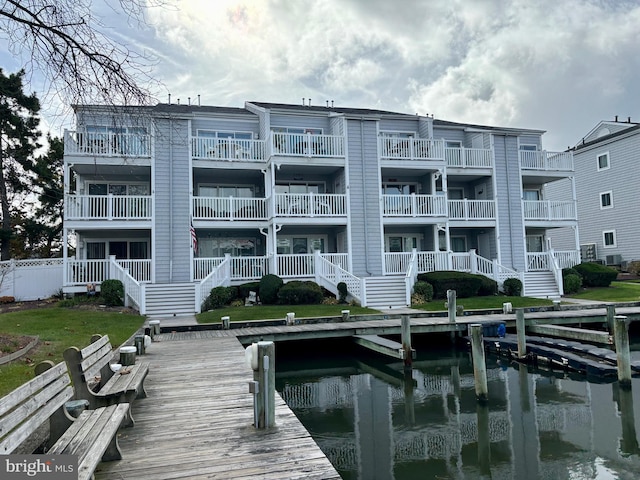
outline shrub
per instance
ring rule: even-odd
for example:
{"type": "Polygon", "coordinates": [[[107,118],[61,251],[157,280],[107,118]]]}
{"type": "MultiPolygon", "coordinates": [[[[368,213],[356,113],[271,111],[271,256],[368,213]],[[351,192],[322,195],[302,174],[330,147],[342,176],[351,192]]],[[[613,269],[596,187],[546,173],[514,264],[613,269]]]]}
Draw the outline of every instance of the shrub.
{"type": "Polygon", "coordinates": [[[616,269],[595,263],[587,262],[576,265],[574,269],[579,273],[582,278],[582,282],[585,287],[609,287],[612,281],[616,280],[618,273],[616,269]]]}
{"type": "Polygon", "coordinates": [[[414,284],[414,293],[424,299],[424,303],[432,301],[433,297],[434,290],[432,285],[427,282],[423,281],[419,281],[414,284]]]}
{"type": "Polygon", "coordinates": [[[321,304],[324,297],[320,286],[311,281],[292,281],[283,285],[279,290],[277,295],[280,303],[293,305],[298,304],[321,304]]]}
{"type": "Polygon", "coordinates": [[[104,302],[108,306],[118,306],[123,305],[124,292],[124,288],[123,283],[119,280],[114,279],[110,279],[102,282],[101,284],[100,295],[104,302]]]}
{"type": "Polygon", "coordinates": [[[456,298],[472,297],[477,295],[482,283],[478,275],[468,274],[463,272],[447,271],[434,271],[436,272],[422,273],[417,276],[418,281],[425,281],[431,284],[433,288],[433,298],[446,298],[446,294],[447,290],[456,290],[456,298]]]}
{"type": "Polygon", "coordinates": [[[566,268],[562,270],[562,276],[565,277],[568,275],[576,275],[581,276],[579,272],[574,268],[566,268]]]}
{"type": "Polygon", "coordinates": [[[283,280],[276,275],[272,274],[267,274],[262,277],[260,281],[259,287],[260,299],[263,304],[276,304],[278,301],[278,293],[279,289],[283,286],[283,280]]]}
{"type": "Polygon", "coordinates": [[[563,286],[565,294],[570,294],[578,292],[582,286],[582,279],[579,275],[573,274],[569,274],[563,277],[563,286]]]}
{"type": "Polygon", "coordinates": [[[341,303],[345,303],[348,293],[348,288],[346,283],[344,282],[340,282],[337,284],[337,288],[339,293],[339,302],[341,303]]]}
{"type": "Polygon", "coordinates": [[[260,282],[250,282],[237,286],[238,291],[237,298],[244,301],[249,295],[250,291],[256,292],[256,295],[259,296],[259,290],[260,282]]]}
{"type": "Polygon", "coordinates": [[[521,296],[523,286],[521,280],[517,278],[509,278],[504,281],[503,285],[503,289],[504,293],[508,296],[521,296]]]}
{"type": "Polygon", "coordinates": [[[480,280],[482,282],[478,291],[478,296],[492,296],[498,294],[498,285],[496,281],[490,278],[480,274],[476,275],[480,280]]]}
{"type": "Polygon", "coordinates": [[[636,260],[629,262],[627,266],[627,271],[632,274],[636,275],[640,275],[640,261],[636,260]]]}
{"type": "Polygon", "coordinates": [[[1,296],[0,299],[0,304],[5,304],[14,303],[15,301],[15,297],[11,296],[1,296]]]}
{"type": "Polygon", "coordinates": [[[203,305],[203,310],[207,311],[213,309],[220,308],[227,305],[234,299],[233,297],[235,290],[230,287],[219,286],[212,289],[211,290],[209,295],[205,301],[203,305]]]}

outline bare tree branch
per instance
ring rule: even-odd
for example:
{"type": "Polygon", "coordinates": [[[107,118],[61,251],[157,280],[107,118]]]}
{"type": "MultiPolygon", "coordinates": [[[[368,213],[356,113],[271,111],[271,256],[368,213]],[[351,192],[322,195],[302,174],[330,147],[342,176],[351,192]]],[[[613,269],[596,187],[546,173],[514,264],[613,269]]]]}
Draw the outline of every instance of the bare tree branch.
{"type": "MultiPolygon", "coordinates": [[[[50,93],[58,95],[66,104],[145,105],[151,102],[151,86],[156,83],[151,76],[152,59],[110,38],[104,32],[106,27],[94,12],[93,0],[0,0],[0,31],[8,41],[12,53],[30,58],[29,65],[24,66],[27,72],[37,70],[43,74],[50,86],[50,93]]],[[[107,3],[116,13],[123,13],[128,19],[141,25],[145,23],[144,13],[149,6],[164,6],[164,0],[118,0],[117,7],[107,3]]]]}

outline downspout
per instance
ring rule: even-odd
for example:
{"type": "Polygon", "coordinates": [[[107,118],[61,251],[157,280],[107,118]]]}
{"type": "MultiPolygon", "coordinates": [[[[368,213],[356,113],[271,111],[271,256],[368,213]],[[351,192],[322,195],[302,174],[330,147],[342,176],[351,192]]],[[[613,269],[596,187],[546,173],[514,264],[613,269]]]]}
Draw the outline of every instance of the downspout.
{"type": "Polygon", "coordinates": [[[173,279],[173,247],[174,243],[173,232],[173,127],[172,118],[170,115],[169,120],[169,181],[170,179],[169,192],[170,199],[169,214],[170,243],[169,264],[169,283],[172,283],[173,279]]]}

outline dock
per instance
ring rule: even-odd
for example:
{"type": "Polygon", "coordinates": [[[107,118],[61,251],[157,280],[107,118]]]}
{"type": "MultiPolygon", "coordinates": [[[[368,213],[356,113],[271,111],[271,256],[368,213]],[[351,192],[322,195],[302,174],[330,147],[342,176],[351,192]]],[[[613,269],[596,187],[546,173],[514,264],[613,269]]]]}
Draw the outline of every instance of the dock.
{"type": "Polygon", "coordinates": [[[136,422],[135,427],[120,429],[119,442],[123,455],[122,460],[100,463],[95,476],[96,480],[128,479],[133,480],[196,479],[340,479],[339,475],[304,427],[276,392],[276,428],[259,430],[253,426],[253,397],[248,392],[248,382],[253,378],[251,369],[244,364],[244,349],[235,337],[218,338],[193,332],[186,338],[170,340],[171,335],[160,335],[139,361],[150,362],[150,372],[145,383],[148,397],[135,402],[131,410],[136,422]]]}

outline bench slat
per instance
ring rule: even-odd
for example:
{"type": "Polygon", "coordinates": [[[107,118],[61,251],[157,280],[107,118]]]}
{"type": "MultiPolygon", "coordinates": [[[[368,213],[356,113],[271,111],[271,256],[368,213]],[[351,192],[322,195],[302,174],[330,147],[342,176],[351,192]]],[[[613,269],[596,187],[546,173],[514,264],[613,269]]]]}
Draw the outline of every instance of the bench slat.
{"type": "Polygon", "coordinates": [[[105,365],[109,364],[114,355],[110,344],[102,346],[102,347],[88,356],[85,353],[84,349],[81,351],[83,359],[80,365],[85,377],[85,381],[90,381],[96,376],[100,375],[102,370],[105,365]]]}
{"type": "Polygon", "coordinates": [[[63,361],[52,368],[17,388],[0,400],[0,416],[5,414],[34,393],[53,381],[57,378],[62,376],[68,378],[67,371],[67,367],[63,361]]]}
{"type": "Polygon", "coordinates": [[[148,373],[148,364],[137,364],[131,366],[123,367],[129,370],[129,374],[121,374],[116,372],[111,379],[95,394],[101,396],[108,396],[124,392],[140,389],[145,377],[148,373]]]}
{"type": "Polygon", "coordinates": [[[92,337],[92,342],[86,347],[82,349],[83,355],[85,358],[91,355],[106,345],[110,346],[110,341],[108,335],[104,335],[102,336],[96,336],[92,337]],[[94,337],[97,340],[93,340],[94,337]]]}

